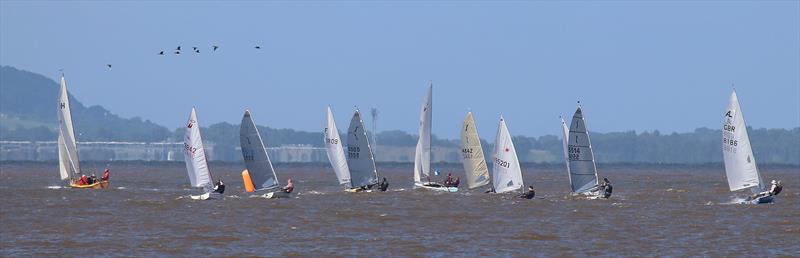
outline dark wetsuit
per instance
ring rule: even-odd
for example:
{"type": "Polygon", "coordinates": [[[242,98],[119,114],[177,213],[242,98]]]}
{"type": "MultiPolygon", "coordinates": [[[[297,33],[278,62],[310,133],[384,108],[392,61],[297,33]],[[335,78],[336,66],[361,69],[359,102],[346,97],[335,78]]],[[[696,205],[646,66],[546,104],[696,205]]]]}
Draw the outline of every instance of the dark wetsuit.
{"type": "Polygon", "coordinates": [[[783,185],[777,185],[774,190],[771,194],[773,195],[777,195],[781,192],[783,187],[781,186],[783,185]]]}
{"type": "Polygon", "coordinates": [[[612,194],[613,190],[613,186],[610,184],[605,184],[604,187],[603,198],[610,198],[610,197],[612,194]]]}
{"type": "Polygon", "coordinates": [[[523,198],[528,199],[533,199],[535,196],[535,190],[528,190],[528,191],[519,197],[523,198]]]}
{"type": "Polygon", "coordinates": [[[214,187],[214,191],[213,192],[221,194],[223,194],[225,190],[225,185],[223,184],[218,184],[214,187]]]}
{"type": "Polygon", "coordinates": [[[381,191],[385,191],[387,190],[389,185],[387,181],[385,180],[380,183],[379,188],[381,191]]]}

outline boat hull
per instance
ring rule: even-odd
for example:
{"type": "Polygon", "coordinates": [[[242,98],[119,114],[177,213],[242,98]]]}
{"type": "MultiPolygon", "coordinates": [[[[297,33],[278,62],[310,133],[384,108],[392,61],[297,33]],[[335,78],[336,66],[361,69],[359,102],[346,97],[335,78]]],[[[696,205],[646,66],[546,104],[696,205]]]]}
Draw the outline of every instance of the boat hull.
{"type": "Polygon", "coordinates": [[[207,200],[216,199],[220,199],[224,196],[221,194],[212,192],[208,192],[200,195],[190,195],[190,198],[193,200],[207,200]]]}
{"type": "Polygon", "coordinates": [[[92,184],[86,185],[79,185],[74,183],[70,183],[70,187],[72,188],[83,189],[104,189],[109,187],[111,183],[107,180],[103,180],[92,184]]]}
{"type": "Polygon", "coordinates": [[[774,201],[774,197],[772,196],[763,196],[761,197],[760,197],[750,201],[753,204],[764,204],[771,203],[774,201]]]}
{"type": "Polygon", "coordinates": [[[451,192],[458,192],[458,188],[456,187],[439,186],[427,185],[426,183],[416,182],[415,181],[414,187],[416,188],[430,190],[434,191],[451,192]]]}
{"type": "Polygon", "coordinates": [[[261,197],[269,199],[285,198],[289,198],[291,197],[291,193],[287,193],[282,191],[275,191],[267,193],[261,195],[261,197]]]}

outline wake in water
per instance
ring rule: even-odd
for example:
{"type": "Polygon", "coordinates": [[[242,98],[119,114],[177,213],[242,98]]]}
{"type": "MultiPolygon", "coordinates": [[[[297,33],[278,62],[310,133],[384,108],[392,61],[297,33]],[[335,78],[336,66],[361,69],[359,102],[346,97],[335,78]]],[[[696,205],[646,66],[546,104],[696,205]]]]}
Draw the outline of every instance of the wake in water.
{"type": "Polygon", "coordinates": [[[65,188],[64,186],[60,186],[54,185],[56,186],[48,186],[45,188],[50,189],[60,189],[65,188]]]}
{"type": "Polygon", "coordinates": [[[729,200],[730,201],[718,203],[722,205],[743,204],[747,204],[748,203],[746,199],[746,198],[737,197],[733,197],[729,200]]]}

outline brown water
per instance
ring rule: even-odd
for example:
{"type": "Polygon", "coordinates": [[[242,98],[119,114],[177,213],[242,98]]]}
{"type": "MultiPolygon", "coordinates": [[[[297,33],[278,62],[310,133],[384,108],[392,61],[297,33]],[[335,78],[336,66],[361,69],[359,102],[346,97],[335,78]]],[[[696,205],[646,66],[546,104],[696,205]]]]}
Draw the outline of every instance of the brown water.
{"type": "MultiPolygon", "coordinates": [[[[511,195],[483,194],[483,189],[452,194],[411,189],[411,165],[379,165],[382,175],[389,178],[391,191],[383,193],[345,193],[337,186],[332,170],[322,165],[277,165],[278,174],[284,181],[290,174],[296,181],[298,194],[292,199],[248,198],[241,185],[241,164],[211,164],[213,174],[227,181],[226,197],[222,200],[196,201],[180,197],[199,193],[190,187],[183,163],[136,163],[112,164],[112,190],[64,189],[57,178],[57,165],[53,163],[2,163],[0,167],[0,195],[2,199],[0,256],[74,256],[78,255],[167,256],[332,256],[529,256],[662,256],[768,256],[781,255],[800,256],[800,170],[796,167],[761,167],[765,179],[781,178],[786,188],[773,205],[733,205],[736,195],[728,191],[722,166],[687,167],[683,166],[646,167],[628,166],[600,166],[600,173],[613,181],[615,193],[611,200],[575,200],[568,198],[567,176],[561,166],[523,165],[526,183],[532,183],[537,189],[537,200],[516,199],[511,195]]],[[[83,168],[99,172],[105,164],[86,163],[83,168]]],[[[459,164],[444,168],[463,176],[459,164]]]]}

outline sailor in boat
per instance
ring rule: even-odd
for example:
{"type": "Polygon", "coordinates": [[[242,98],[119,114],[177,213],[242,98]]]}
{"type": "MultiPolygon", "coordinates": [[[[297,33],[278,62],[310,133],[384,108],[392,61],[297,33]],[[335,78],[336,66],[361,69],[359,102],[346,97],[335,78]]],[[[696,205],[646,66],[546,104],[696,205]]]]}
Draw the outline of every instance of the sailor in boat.
{"type": "Polygon", "coordinates": [[[750,200],[760,198],[760,197],[773,196],[778,195],[782,190],[782,182],[780,181],[773,180],[772,179],[770,188],[768,191],[764,191],[757,194],[751,197],[750,196],[750,200]]]}
{"type": "Polygon", "coordinates": [[[225,186],[223,181],[220,178],[217,183],[215,185],[213,189],[215,191],[213,191],[214,193],[223,194],[225,190],[225,186]]]}
{"type": "Polygon", "coordinates": [[[293,181],[290,177],[287,181],[287,185],[286,186],[282,188],[282,191],[287,194],[292,192],[294,188],[293,181]]]}
{"type": "Polygon", "coordinates": [[[102,181],[108,181],[110,177],[110,172],[108,168],[106,168],[103,173],[103,176],[101,178],[102,181]]]}
{"type": "Polygon", "coordinates": [[[88,185],[89,180],[87,176],[85,175],[81,175],[81,177],[77,180],[76,180],[77,185],[88,185]]]}
{"type": "Polygon", "coordinates": [[[448,175],[444,183],[444,186],[448,187],[452,185],[453,181],[452,174],[450,173],[448,173],[448,175]]]}
{"type": "Polygon", "coordinates": [[[611,181],[604,177],[603,182],[601,185],[601,189],[603,190],[602,197],[605,198],[610,198],[612,194],[613,190],[613,187],[610,182],[611,181]]]}
{"type": "Polygon", "coordinates": [[[495,188],[494,190],[494,186],[491,186],[491,187],[487,189],[484,193],[496,193],[495,188]]]}
{"type": "Polygon", "coordinates": [[[452,181],[450,185],[447,186],[451,187],[455,187],[457,188],[459,186],[460,182],[460,177],[455,177],[457,178],[453,181],[452,181]]]}
{"type": "Polygon", "coordinates": [[[389,185],[387,179],[385,177],[381,180],[383,181],[379,184],[379,188],[381,191],[385,191],[387,190],[389,185]]]}
{"type": "Polygon", "coordinates": [[[98,182],[97,179],[96,175],[94,174],[93,173],[89,179],[89,184],[93,184],[97,182],[98,182]]]}
{"type": "Polygon", "coordinates": [[[519,198],[532,199],[535,197],[535,188],[534,190],[533,186],[529,186],[527,192],[526,192],[519,196],[521,197],[519,198]]]}

